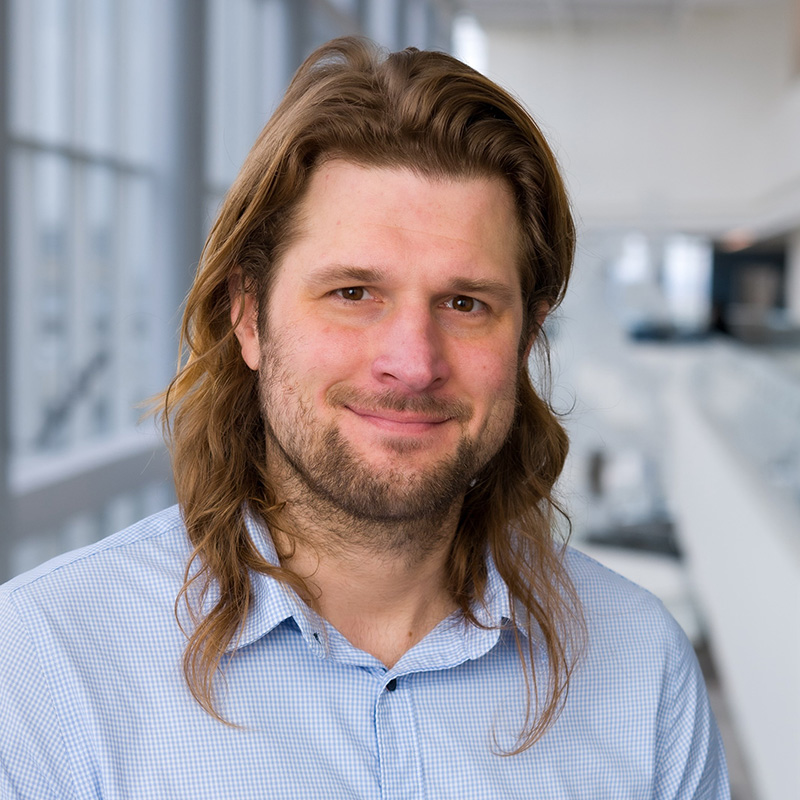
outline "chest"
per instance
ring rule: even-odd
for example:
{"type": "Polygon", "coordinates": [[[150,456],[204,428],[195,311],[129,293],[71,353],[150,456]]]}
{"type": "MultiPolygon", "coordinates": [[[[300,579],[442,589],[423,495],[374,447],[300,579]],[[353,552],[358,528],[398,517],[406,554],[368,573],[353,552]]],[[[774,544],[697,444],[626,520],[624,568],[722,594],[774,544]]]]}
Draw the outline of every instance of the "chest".
{"type": "Polygon", "coordinates": [[[482,658],[444,670],[421,671],[394,677],[382,668],[330,661],[298,646],[290,631],[262,645],[238,653],[218,691],[219,709],[236,727],[216,721],[197,706],[179,680],[167,689],[139,681],[135,701],[117,702],[111,694],[95,700],[89,739],[76,758],[88,797],[119,798],[185,797],[202,798],[432,798],[436,800],[599,797],[648,798],[652,740],[645,714],[632,716],[621,731],[614,697],[589,703],[577,686],[571,706],[547,736],[527,751],[511,757],[500,753],[512,748],[525,718],[525,685],[515,651],[501,645],[482,658]]]}

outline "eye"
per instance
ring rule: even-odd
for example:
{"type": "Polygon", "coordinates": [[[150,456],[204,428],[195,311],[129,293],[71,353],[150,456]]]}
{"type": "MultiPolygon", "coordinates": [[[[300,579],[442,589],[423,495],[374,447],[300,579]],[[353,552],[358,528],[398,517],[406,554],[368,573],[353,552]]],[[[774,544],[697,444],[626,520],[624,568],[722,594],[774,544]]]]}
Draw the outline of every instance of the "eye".
{"type": "Polygon", "coordinates": [[[447,304],[455,310],[466,313],[485,310],[485,304],[478,300],[469,296],[459,295],[450,299],[447,304]]]}
{"type": "Polygon", "coordinates": [[[343,299],[350,301],[358,301],[362,300],[366,297],[370,297],[368,291],[363,287],[356,286],[354,287],[348,287],[336,290],[334,293],[343,299]]]}

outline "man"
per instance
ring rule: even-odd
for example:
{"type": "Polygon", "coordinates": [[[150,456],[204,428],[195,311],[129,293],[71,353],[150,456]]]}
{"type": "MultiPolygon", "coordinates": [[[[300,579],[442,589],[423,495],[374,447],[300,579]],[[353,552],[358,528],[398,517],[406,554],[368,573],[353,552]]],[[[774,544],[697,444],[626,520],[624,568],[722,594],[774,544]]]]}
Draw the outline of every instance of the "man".
{"type": "Polygon", "coordinates": [[[555,541],[558,508],[551,494],[566,454],[566,434],[531,384],[526,365],[546,315],[563,297],[575,238],[564,190],[551,153],[535,124],[507,93],[449,56],[408,50],[382,58],[362,41],[346,39],[322,47],[301,67],[283,102],[255,144],[212,229],[187,306],[184,330],[189,359],[163,398],[180,506],[10,582],[2,595],[0,779],[3,797],[114,798],[378,798],[728,798],[724,758],[696,661],[684,636],[654,597],[555,541]]]}

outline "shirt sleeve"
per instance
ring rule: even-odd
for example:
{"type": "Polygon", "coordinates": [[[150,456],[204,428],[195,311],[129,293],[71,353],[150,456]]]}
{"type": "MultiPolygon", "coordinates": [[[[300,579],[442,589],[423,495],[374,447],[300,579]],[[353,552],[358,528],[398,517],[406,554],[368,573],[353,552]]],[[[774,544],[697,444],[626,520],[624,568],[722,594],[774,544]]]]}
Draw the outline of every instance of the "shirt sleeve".
{"type": "Polygon", "coordinates": [[[656,752],[657,758],[653,797],[657,800],[731,800],[726,760],[719,730],[711,710],[703,677],[694,652],[685,636],[675,623],[674,644],[670,651],[657,722],[656,752]]]}
{"type": "Polygon", "coordinates": [[[9,595],[0,590],[0,796],[5,800],[21,800],[40,799],[67,800],[76,797],[63,737],[48,685],[32,641],[9,595]]]}

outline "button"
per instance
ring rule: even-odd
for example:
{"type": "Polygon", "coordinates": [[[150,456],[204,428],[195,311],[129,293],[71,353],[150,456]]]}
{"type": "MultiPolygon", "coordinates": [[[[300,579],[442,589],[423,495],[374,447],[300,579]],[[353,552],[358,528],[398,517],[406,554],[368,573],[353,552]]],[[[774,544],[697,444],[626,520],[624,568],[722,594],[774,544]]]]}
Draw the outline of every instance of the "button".
{"type": "Polygon", "coordinates": [[[398,679],[394,678],[388,682],[386,686],[386,690],[390,692],[394,692],[397,687],[397,680],[398,679]]]}

